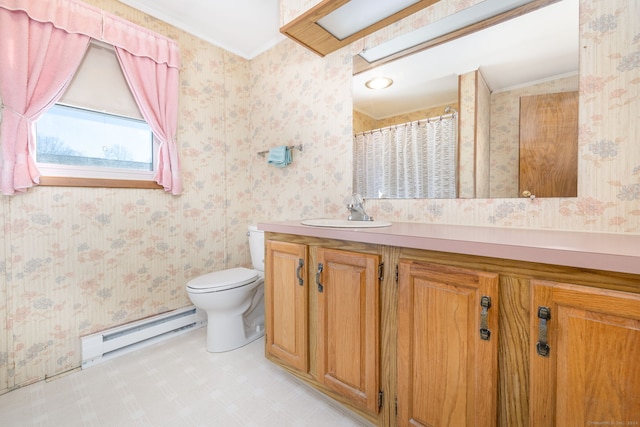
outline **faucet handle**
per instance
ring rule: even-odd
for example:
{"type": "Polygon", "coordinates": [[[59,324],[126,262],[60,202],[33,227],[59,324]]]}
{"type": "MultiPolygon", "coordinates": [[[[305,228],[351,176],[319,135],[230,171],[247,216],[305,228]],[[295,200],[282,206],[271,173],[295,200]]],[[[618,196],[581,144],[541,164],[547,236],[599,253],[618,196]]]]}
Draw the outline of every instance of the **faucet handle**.
{"type": "Polygon", "coordinates": [[[354,193],[352,196],[351,200],[351,204],[356,205],[363,205],[364,201],[364,200],[360,194],[358,193],[354,193]]]}

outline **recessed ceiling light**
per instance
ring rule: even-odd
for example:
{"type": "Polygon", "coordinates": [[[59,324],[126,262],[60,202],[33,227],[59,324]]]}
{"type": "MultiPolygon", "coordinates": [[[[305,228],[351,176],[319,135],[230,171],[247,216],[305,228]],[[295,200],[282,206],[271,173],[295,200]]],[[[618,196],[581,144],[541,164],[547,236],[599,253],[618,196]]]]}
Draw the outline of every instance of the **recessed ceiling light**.
{"type": "Polygon", "coordinates": [[[383,89],[388,87],[392,85],[394,81],[390,78],[386,77],[375,77],[365,83],[365,86],[370,89],[383,89]]]}

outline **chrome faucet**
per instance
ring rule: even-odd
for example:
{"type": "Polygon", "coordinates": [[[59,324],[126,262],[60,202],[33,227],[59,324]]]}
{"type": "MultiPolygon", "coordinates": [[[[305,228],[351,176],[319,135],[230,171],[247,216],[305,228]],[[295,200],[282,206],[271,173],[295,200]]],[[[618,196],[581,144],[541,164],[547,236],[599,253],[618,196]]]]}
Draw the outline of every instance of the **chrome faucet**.
{"type": "Polygon", "coordinates": [[[352,194],[351,202],[347,205],[347,209],[351,212],[348,218],[349,221],[373,221],[373,218],[366,213],[364,209],[364,201],[360,194],[352,194]]]}

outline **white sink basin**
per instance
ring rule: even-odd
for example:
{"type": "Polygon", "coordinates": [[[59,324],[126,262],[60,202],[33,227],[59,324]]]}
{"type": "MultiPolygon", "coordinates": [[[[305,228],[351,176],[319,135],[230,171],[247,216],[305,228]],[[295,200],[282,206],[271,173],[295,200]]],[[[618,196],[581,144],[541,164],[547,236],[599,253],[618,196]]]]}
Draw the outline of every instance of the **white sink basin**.
{"type": "Polygon", "coordinates": [[[309,219],[301,221],[301,224],[306,225],[320,227],[349,228],[367,228],[386,227],[392,225],[391,222],[385,221],[351,221],[344,219],[326,219],[322,218],[320,219],[309,219]]]}

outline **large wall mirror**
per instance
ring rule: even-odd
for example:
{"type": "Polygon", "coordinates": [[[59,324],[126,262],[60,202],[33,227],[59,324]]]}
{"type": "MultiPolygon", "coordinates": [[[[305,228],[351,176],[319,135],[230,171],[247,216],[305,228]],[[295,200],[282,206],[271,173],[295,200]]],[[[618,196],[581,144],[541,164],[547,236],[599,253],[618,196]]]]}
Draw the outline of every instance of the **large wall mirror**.
{"type": "Polygon", "coordinates": [[[504,13],[497,23],[473,25],[470,33],[427,48],[411,49],[414,53],[393,55],[394,59],[368,63],[362,58],[375,49],[370,48],[354,58],[353,97],[354,118],[354,189],[362,192],[365,198],[494,198],[517,197],[575,197],[577,190],[577,145],[579,21],[578,0],[536,0],[504,13]],[[402,146],[390,149],[403,155],[415,151],[421,159],[409,166],[389,172],[387,166],[397,160],[362,158],[355,153],[360,148],[369,155],[380,148],[363,145],[372,143],[359,141],[358,136],[374,134],[378,137],[391,129],[401,134],[402,146]],[[408,123],[413,129],[449,118],[455,119],[454,138],[457,142],[454,150],[436,148],[447,142],[437,141],[428,150],[414,149],[409,140],[423,137],[404,130],[408,123]],[[372,175],[396,174],[396,190],[364,189],[361,172],[366,166],[372,175]],[[388,77],[394,82],[385,89],[369,89],[365,84],[375,77],[388,77]],[[430,180],[434,177],[450,190],[427,190],[421,179],[430,180]],[[417,170],[436,170],[436,165],[445,169],[424,177],[406,177],[417,170]],[[439,151],[446,159],[430,159],[433,150],[439,151]],[[419,187],[426,189],[417,195],[414,190],[419,187]],[[535,182],[535,176],[542,177],[541,182],[535,182]],[[554,188],[542,188],[545,183],[554,188]]]}

